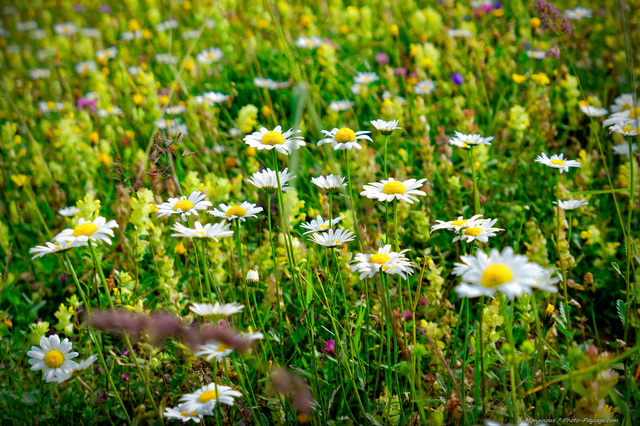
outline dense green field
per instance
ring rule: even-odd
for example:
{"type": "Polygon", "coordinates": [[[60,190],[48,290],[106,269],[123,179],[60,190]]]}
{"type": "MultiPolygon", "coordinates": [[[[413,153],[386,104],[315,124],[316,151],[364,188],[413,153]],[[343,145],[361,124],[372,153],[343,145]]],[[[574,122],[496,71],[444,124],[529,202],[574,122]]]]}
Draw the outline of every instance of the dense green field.
{"type": "Polygon", "coordinates": [[[192,421],[208,425],[269,424],[356,425],[542,423],[640,423],[640,376],[638,211],[640,107],[636,101],[640,6],[637,0],[570,2],[472,0],[327,2],[162,0],[88,1],[6,1],[0,8],[0,424],[162,424],[192,421]]]}

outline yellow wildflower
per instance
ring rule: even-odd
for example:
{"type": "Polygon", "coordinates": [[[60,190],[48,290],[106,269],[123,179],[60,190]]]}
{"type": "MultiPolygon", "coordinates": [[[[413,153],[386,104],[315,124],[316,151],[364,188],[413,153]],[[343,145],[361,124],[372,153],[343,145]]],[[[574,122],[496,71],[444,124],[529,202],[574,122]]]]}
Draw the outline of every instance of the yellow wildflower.
{"type": "Polygon", "coordinates": [[[13,175],[12,174],[11,179],[18,187],[22,187],[25,186],[28,180],[28,178],[26,175],[20,174],[18,175],[13,175]]]}
{"type": "Polygon", "coordinates": [[[519,84],[523,82],[527,79],[526,75],[521,75],[514,73],[511,75],[512,79],[515,83],[519,84]]]}
{"type": "Polygon", "coordinates": [[[547,85],[551,82],[546,74],[541,72],[541,73],[531,75],[531,79],[535,82],[540,85],[547,85]]]}

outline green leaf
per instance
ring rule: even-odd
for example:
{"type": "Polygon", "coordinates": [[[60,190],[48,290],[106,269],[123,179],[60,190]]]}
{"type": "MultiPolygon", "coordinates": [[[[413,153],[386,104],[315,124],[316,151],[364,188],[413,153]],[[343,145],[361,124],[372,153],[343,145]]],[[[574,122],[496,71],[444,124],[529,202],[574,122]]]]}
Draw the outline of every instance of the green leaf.
{"type": "Polygon", "coordinates": [[[615,271],[623,278],[625,278],[624,274],[621,271],[617,263],[613,262],[611,264],[615,271]]]}
{"type": "Polygon", "coordinates": [[[619,317],[621,320],[623,327],[626,327],[626,306],[624,302],[620,299],[619,298],[616,302],[616,306],[618,313],[619,317]]]}

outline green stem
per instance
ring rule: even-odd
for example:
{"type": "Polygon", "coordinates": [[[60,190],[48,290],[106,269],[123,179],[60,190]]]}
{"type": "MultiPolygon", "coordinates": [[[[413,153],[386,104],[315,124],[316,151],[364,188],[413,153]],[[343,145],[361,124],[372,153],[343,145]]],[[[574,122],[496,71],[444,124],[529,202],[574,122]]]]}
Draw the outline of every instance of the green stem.
{"type": "Polygon", "coordinates": [[[358,218],[355,209],[354,204],[353,187],[353,183],[350,176],[350,164],[348,152],[350,150],[344,150],[345,161],[346,165],[347,172],[347,176],[349,191],[349,205],[353,218],[356,230],[356,233],[358,237],[358,241],[360,252],[364,251],[363,250],[362,241],[362,237],[359,224],[358,218]]]}
{"type": "Polygon", "coordinates": [[[512,330],[512,322],[509,314],[509,310],[506,296],[501,294],[500,297],[500,302],[505,322],[505,329],[508,342],[510,346],[510,353],[506,355],[509,357],[510,369],[509,373],[510,373],[511,394],[512,400],[512,418],[515,423],[518,419],[519,413],[517,402],[516,389],[516,360],[515,356],[516,350],[512,330]]]}
{"type": "MultiPolygon", "coordinates": [[[[560,264],[563,282],[564,302],[565,307],[568,318],[570,313],[570,308],[568,302],[568,287],[566,277],[566,273],[563,255],[562,254],[560,238],[561,236],[560,211],[560,174],[559,169],[556,175],[556,196],[557,202],[556,206],[557,230],[556,242],[560,264]]],[[[570,328],[570,320],[568,323],[568,328],[570,328]]]]}
{"type": "MultiPolygon", "coordinates": [[[[164,425],[164,421],[161,413],[158,408],[153,395],[150,390],[148,383],[148,377],[143,372],[139,364],[135,355],[128,335],[125,332],[124,339],[127,347],[137,369],[151,403],[162,425],[164,425]]],[[[102,285],[106,294],[109,305],[112,311],[115,311],[115,307],[109,291],[101,264],[97,257],[93,244],[90,241],[89,245],[95,268],[98,270],[102,285]]]]}
{"type": "MultiPolygon", "coordinates": [[[[111,371],[108,366],[104,357],[103,350],[100,344],[100,340],[96,336],[92,323],[89,320],[88,324],[91,340],[96,344],[98,351],[98,355],[104,371],[107,377],[108,384],[113,390],[118,401],[124,413],[127,424],[131,426],[131,420],[126,408],[120,396],[117,388],[111,376],[111,371]]],[[[88,317],[91,317],[91,307],[77,277],[77,275],[66,253],[63,256],[71,273],[86,310],[88,317]]]]}
{"type": "MultiPolygon", "coordinates": [[[[273,243],[273,239],[271,221],[271,193],[267,193],[268,228],[269,236],[269,240],[271,248],[274,265],[274,274],[276,289],[276,301],[278,316],[278,328],[279,338],[281,341],[279,345],[280,348],[281,362],[285,362],[284,351],[284,337],[282,325],[283,319],[282,319],[279,295],[279,287],[277,269],[277,254],[273,243]]],[[[276,175],[278,172],[276,169],[276,175]]]]}
{"type": "Polygon", "coordinates": [[[389,135],[388,134],[385,136],[385,140],[384,159],[384,178],[387,179],[388,179],[388,165],[387,167],[388,161],[388,139],[389,135]]]}
{"type": "Polygon", "coordinates": [[[474,215],[479,214],[480,208],[479,196],[477,186],[477,180],[475,168],[475,157],[473,151],[473,146],[469,146],[469,160],[471,164],[472,177],[473,185],[473,197],[474,215]]]}

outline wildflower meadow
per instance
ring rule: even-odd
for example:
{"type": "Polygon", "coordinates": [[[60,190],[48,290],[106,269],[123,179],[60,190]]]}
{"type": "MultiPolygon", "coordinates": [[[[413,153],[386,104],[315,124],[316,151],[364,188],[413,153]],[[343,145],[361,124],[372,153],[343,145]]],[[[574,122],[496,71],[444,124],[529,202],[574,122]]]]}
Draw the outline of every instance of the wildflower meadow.
{"type": "Polygon", "coordinates": [[[0,6],[0,425],[176,425],[193,422],[208,425],[466,425],[640,424],[640,309],[639,154],[640,0],[595,1],[387,0],[356,1],[214,0],[8,0],[0,6]]]}

